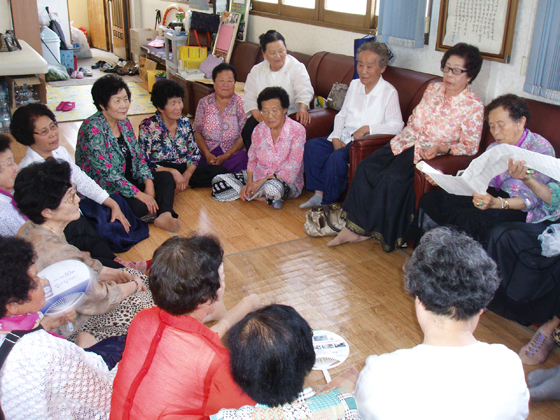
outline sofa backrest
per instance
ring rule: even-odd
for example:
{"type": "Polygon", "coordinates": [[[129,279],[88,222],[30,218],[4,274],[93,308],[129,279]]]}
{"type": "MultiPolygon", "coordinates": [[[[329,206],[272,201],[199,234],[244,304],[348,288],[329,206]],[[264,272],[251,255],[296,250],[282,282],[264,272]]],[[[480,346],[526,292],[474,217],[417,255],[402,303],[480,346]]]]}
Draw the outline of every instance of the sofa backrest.
{"type": "Polygon", "coordinates": [[[388,66],[382,76],[387,81],[393,85],[398,92],[402,115],[404,121],[406,125],[408,119],[414,109],[421,100],[425,90],[430,83],[442,81],[442,77],[397,67],[388,66]]]}
{"type": "Polygon", "coordinates": [[[352,80],[354,69],[354,61],[353,57],[344,55],[325,52],[323,51],[313,55],[309,61],[307,68],[314,91],[315,95],[327,98],[330,92],[332,87],[335,82],[349,84],[352,80]]]}
{"type": "Polygon", "coordinates": [[[234,45],[231,57],[230,62],[235,68],[237,72],[237,80],[240,82],[245,82],[248,75],[253,66],[261,62],[263,58],[260,45],[255,43],[249,42],[236,41],[234,45]]]}

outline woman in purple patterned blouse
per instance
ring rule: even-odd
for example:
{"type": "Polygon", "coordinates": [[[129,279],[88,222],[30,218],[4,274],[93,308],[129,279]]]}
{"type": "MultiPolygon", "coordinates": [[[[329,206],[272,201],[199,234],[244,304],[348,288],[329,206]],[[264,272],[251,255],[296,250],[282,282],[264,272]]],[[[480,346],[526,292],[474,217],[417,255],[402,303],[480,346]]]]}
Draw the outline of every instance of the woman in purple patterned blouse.
{"type": "Polygon", "coordinates": [[[246,122],[246,116],[243,109],[242,97],[235,92],[235,83],[237,79],[237,73],[234,67],[227,63],[223,63],[214,68],[212,76],[214,83],[215,92],[203,98],[198,104],[194,121],[195,138],[201,153],[200,163],[208,163],[212,165],[223,165],[231,174],[247,169],[247,152],[244,148],[241,132],[246,122]]]}

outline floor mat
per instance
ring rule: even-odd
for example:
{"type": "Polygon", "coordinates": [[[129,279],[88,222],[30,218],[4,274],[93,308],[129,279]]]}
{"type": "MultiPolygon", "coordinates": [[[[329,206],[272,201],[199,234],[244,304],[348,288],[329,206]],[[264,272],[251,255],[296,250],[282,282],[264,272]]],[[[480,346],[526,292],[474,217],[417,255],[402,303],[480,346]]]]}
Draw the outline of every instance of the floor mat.
{"type": "MultiPolygon", "coordinates": [[[[61,81],[57,81],[49,82],[51,86],[57,87],[66,86],[93,85],[98,78],[90,77],[85,77],[82,79],[70,79],[61,81]]],[[[132,82],[136,82],[140,83],[144,80],[137,76],[121,76],[127,84],[132,82]]],[[[108,73],[102,74],[104,75],[108,73]]]]}
{"type": "MultiPolygon", "coordinates": [[[[58,122],[73,121],[83,120],[96,112],[91,96],[91,85],[73,86],[66,86],[56,87],[47,85],[47,105],[54,113],[58,122]],[[76,106],[72,111],[64,112],[55,110],[61,101],[75,102],[76,106]]],[[[156,109],[152,104],[149,93],[135,82],[129,82],[128,86],[131,92],[131,104],[128,115],[151,114],[155,114],[156,109]]]]}

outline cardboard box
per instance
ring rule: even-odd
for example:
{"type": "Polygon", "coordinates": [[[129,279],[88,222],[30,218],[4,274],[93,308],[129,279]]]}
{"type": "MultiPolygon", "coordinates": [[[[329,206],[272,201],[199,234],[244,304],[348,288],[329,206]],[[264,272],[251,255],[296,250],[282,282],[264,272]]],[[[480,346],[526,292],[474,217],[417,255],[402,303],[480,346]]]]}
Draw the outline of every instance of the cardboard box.
{"type": "Polygon", "coordinates": [[[130,31],[130,49],[133,54],[140,56],[141,52],[140,47],[147,44],[153,40],[159,33],[159,31],[148,28],[131,28],[130,31]]]}
{"type": "Polygon", "coordinates": [[[157,67],[158,63],[152,60],[148,59],[146,59],[144,64],[144,68],[147,70],[155,70],[157,67]]]}

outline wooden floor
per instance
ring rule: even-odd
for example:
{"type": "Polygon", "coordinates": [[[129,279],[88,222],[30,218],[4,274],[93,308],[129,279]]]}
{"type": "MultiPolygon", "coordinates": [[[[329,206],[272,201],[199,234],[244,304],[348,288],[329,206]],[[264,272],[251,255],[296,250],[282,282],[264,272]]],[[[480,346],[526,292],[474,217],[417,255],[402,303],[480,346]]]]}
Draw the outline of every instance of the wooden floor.
{"type": "MultiPolygon", "coordinates": [[[[326,247],[329,238],[310,238],[302,231],[306,212],[298,207],[312,195],[307,192],[297,199],[286,202],[280,211],[260,202],[240,202],[220,203],[212,200],[209,189],[189,189],[176,196],[175,208],[184,224],[179,234],[186,235],[195,230],[214,234],[220,239],[225,251],[226,292],[225,297],[226,306],[232,305],[248,293],[259,293],[264,303],[280,303],[294,306],[308,321],[314,329],[327,329],[342,335],[350,345],[350,356],[346,362],[331,371],[332,377],[353,365],[361,369],[367,356],[412,347],[422,341],[422,333],[415,319],[413,300],[404,293],[401,268],[409,255],[403,249],[387,254],[383,252],[379,243],[373,240],[331,248],[326,247]]],[[[533,336],[533,330],[488,312],[483,315],[475,335],[479,340],[491,343],[502,343],[516,352],[533,336]]],[[[150,259],[156,247],[170,237],[169,233],[151,225],[149,238],[120,257],[131,260],[150,259]]],[[[531,403],[529,419],[560,419],[560,402],[531,403]]],[[[69,149],[74,150],[79,123],[60,123],[61,136],[69,149]]],[[[543,367],[548,368],[560,364],[560,350],[556,347],[543,367]]],[[[323,386],[324,380],[321,372],[312,372],[308,380],[311,386],[323,386]]],[[[136,128],[143,117],[135,116],[130,119],[136,128]]],[[[18,145],[15,154],[21,158],[23,151],[18,145]]],[[[535,367],[525,367],[525,373],[530,372],[535,367]]]]}

